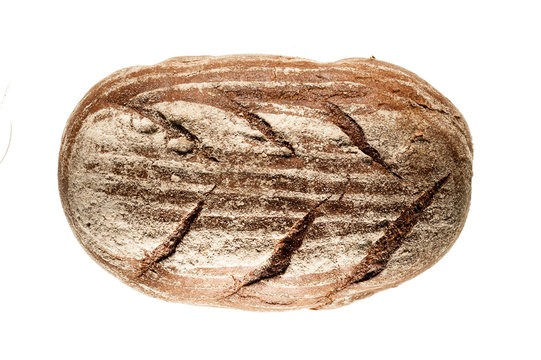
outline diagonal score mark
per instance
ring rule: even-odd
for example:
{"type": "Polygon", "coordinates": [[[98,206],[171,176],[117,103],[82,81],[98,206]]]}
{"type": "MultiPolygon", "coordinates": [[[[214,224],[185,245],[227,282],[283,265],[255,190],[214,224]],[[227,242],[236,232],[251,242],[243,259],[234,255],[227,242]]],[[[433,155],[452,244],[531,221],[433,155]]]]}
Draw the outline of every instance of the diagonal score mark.
{"type": "Polygon", "coordinates": [[[277,242],[270,257],[255,269],[246,274],[239,280],[235,279],[235,285],[233,291],[224,298],[230,297],[236,294],[243,288],[265,279],[277,276],[283,274],[289,266],[293,253],[301,247],[305,236],[308,230],[318,215],[317,209],[325,203],[331,196],[328,196],[310,209],[301,219],[297,220],[284,237],[277,242]]]}
{"type": "Polygon", "coordinates": [[[219,162],[208,149],[204,148],[200,139],[181,124],[170,120],[160,111],[152,109],[152,110],[137,106],[131,105],[117,105],[129,112],[133,112],[144,118],[149,120],[156,125],[164,130],[169,138],[182,135],[192,142],[198,145],[197,147],[203,157],[214,162],[219,162]]]}
{"type": "Polygon", "coordinates": [[[167,124],[172,128],[186,136],[189,140],[195,142],[200,143],[201,141],[197,136],[188,130],[188,129],[178,122],[174,122],[167,119],[165,115],[161,112],[157,110],[152,111],[156,114],[156,116],[160,119],[162,123],[167,124]]]}
{"type": "Polygon", "coordinates": [[[383,235],[373,244],[369,248],[366,256],[350,270],[348,274],[329,292],[323,297],[324,301],[321,305],[315,307],[315,309],[321,308],[333,302],[332,296],[350,285],[368,280],[378,275],[384,270],[393,254],[402,244],[404,239],[410,232],[417,223],[422,213],[432,202],[435,196],[448,181],[450,173],[438,181],[411,204],[403,209],[398,218],[387,227],[383,235]]]}
{"type": "Polygon", "coordinates": [[[183,217],[180,223],[173,233],[162,243],[155,248],[152,252],[145,254],[145,257],[141,261],[141,267],[138,276],[141,277],[157,264],[171,256],[176,250],[178,246],[189,230],[191,226],[196,220],[202,210],[205,201],[209,195],[213,192],[217,185],[214,185],[211,190],[210,190],[204,194],[202,199],[198,201],[195,207],[183,217]]]}
{"type": "Polygon", "coordinates": [[[136,106],[126,105],[125,107],[135,112],[141,116],[153,122],[153,123],[166,130],[167,134],[171,136],[171,129],[176,130],[176,132],[182,134],[191,141],[196,142],[200,142],[199,138],[194,134],[180,124],[174,123],[168,120],[164,114],[159,111],[155,110],[151,110],[136,106]]]}
{"type": "Polygon", "coordinates": [[[213,106],[217,106],[224,110],[231,112],[237,116],[246,120],[250,126],[264,135],[266,139],[278,146],[287,148],[294,157],[295,151],[293,147],[289,142],[282,138],[274,131],[269,123],[262,117],[254,113],[249,111],[246,107],[234,100],[221,90],[215,87],[214,92],[210,92],[209,95],[213,97],[213,106]]]}
{"type": "Polygon", "coordinates": [[[355,146],[356,146],[365,154],[369,156],[372,160],[380,165],[393,174],[393,175],[402,180],[402,177],[396,173],[392,171],[390,165],[385,162],[379,152],[367,142],[365,134],[362,128],[355,120],[336,105],[330,102],[324,102],[324,109],[329,113],[328,120],[338,127],[348,136],[355,146]]]}

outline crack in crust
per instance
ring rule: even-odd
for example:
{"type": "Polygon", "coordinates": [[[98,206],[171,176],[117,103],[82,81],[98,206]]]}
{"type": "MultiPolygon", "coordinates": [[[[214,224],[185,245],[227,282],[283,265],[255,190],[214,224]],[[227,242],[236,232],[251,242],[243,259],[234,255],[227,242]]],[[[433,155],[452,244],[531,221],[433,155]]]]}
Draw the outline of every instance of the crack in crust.
{"type": "Polygon", "coordinates": [[[328,101],[324,103],[324,107],[328,114],[328,118],[330,122],[339,127],[363,153],[369,156],[372,160],[380,165],[395,176],[401,180],[403,179],[400,175],[396,173],[391,169],[390,165],[385,162],[379,152],[367,142],[365,134],[362,128],[355,120],[336,105],[328,101]]]}
{"type": "Polygon", "coordinates": [[[196,135],[192,134],[188,130],[181,126],[178,126],[167,119],[164,114],[157,110],[151,109],[147,109],[139,106],[129,105],[123,105],[123,107],[138,114],[142,117],[151,121],[158,126],[166,131],[166,134],[170,137],[182,135],[189,139],[190,141],[199,142],[199,140],[196,135]]]}
{"type": "Polygon", "coordinates": [[[262,117],[250,111],[243,105],[233,99],[226,93],[217,88],[216,87],[214,93],[209,93],[209,95],[213,97],[213,103],[217,105],[224,110],[231,112],[237,116],[246,120],[250,126],[264,135],[266,139],[278,146],[287,148],[292,153],[288,156],[295,156],[295,150],[289,142],[282,138],[274,131],[269,123],[262,117]]]}
{"type": "Polygon", "coordinates": [[[151,111],[157,115],[162,121],[165,124],[167,124],[172,128],[178,131],[191,141],[194,142],[200,143],[201,142],[199,138],[194,134],[192,133],[182,125],[180,123],[176,122],[169,121],[163,113],[157,110],[153,110],[151,111]]]}
{"type": "Polygon", "coordinates": [[[123,108],[133,111],[157,125],[161,128],[164,129],[167,135],[168,139],[180,135],[184,136],[190,141],[196,144],[202,156],[214,162],[219,162],[219,160],[215,157],[207,149],[203,147],[200,139],[181,124],[179,123],[170,121],[162,112],[154,109],[147,109],[139,106],[131,105],[123,105],[123,108]]]}
{"type": "Polygon", "coordinates": [[[140,270],[138,276],[139,277],[143,276],[157,264],[174,254],[178,246],[190,229],[191,225],[195,222],[203,208],[203,205],[207,197],[213,192],[217,185],[214,185],[211,190],[204,194],[203,198],[199,200],[195,207],[183,217],[180,223],[173,233],[162,243],[149,253],[146,253],[144,258],[140,261],[141,263],[140,270]]]}
{"type": "Polygon", "coordinates": [[[241,289],[256,283],[262,280],[283,274],[287,269],[290,263],[293,253],[301,247],[303,242],[304,237],[318,215],[317,210],[332,196],[328,196],[310,209],[306,214],[293,225],[285,236],[277,242],[270,257],[258,267],[248,273],[239,280],[234,278],[235,283],[233,291],[224,298],[228,298],[238,293],[241,289]]]}
{"type": "Polygon", "coordinates": [[[410,232],[417,223],[422,213],[432,202],[435,196],[448,181],[450,173],[438,181],[411,204],[405,207],[397,219],[386,228],[384,235],[371,245],[366,256],[350,270],[346,277],[339,281],[336,287],[323,297],[322,305],[317,306],[313,309],[320,309],[333,303],[333,295],[353,284],[366,281],[372,279],[384,270],[393,254],[402,244],[404,239],[410,232]]]}

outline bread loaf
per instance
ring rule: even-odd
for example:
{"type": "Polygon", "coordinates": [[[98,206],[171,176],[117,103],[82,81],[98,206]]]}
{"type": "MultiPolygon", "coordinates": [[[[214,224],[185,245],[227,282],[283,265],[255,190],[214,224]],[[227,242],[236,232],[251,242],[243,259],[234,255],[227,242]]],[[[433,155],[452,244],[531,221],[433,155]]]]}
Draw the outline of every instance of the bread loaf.
{"type": "Polygon", "coordinates": [[[472,170],[472,143],[466,121],[452,103],[418,76],[397,66],[373,59],[349,59],[328,63],[279,56],[239,55],[219,57],[179,57],[151,66],[137,66],[117,71],[93,87],[77,106],[65,127],[59,158],[59,186],[64,211],[78,240],[93,259],[127,284],[147,294],[170,301],[258,310],[322,309],[341,306],[399,284],[419,274],[439,260],[453,244],[462,229],[469,208],[472,170]]]}

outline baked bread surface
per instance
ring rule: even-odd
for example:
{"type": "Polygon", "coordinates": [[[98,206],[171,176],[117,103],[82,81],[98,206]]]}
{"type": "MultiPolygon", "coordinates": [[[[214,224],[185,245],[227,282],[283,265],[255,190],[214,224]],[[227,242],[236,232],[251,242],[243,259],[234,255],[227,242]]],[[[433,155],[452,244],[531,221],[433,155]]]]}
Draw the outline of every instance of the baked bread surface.
{"type": "Polygon", "coordinates": [[[170,301],[258,310],[322,309],[344,305],[410,279],[436,263],[452,246],[464,225],[470,202],[473,147],[467,124],[453,104],[418,76],[397,66],[373,59],[346,59],[331,63],[320,63],[304,59],[262,55],[237,55],[218,57],[178,57],[150,66],[138,66],[117,71],[93,87],[75,108],[65,128],[59,157],[59,186],[64,211],[78,240],[95,261],[127,284],[147,294],[170,301]]]}

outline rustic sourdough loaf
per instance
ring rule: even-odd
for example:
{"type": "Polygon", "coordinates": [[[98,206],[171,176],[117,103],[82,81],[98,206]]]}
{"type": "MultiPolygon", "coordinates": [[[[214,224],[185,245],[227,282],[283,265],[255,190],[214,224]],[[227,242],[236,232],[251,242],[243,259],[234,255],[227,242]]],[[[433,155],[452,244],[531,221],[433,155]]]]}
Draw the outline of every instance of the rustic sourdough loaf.
{"type": "Polygon", "coordinates": [[[127,284],[150,295],[172,301],[257,310],[339,307],[410,279],[437,262],[453,244],[462,229],[469,208],[472,170],[472,143],[466,121],[452,103],[419,77],[405,69],[374,59],[347,59],[331,63],[320,63],[304,59],[261,55],[239,55],[219,57],[179,57],[151,66],[130,67],[116,72],[93,87],[77,106],[68,121],[62,140],[59,163],[59,187],[64,210],[77,239],[96,261],[127,284]]]}

